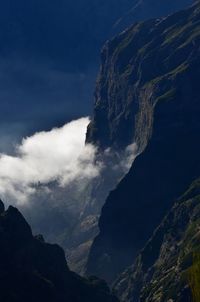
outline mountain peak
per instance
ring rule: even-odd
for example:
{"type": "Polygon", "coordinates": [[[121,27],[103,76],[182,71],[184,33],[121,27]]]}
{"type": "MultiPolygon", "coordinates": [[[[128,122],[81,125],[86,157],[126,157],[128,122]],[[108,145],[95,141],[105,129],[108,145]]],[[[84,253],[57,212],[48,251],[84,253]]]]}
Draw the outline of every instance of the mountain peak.
{"type": "Polygon", "coordinates": [[[0,214],[1,214],[5,211],[5,207],[3,202],[2,201],[1,199],[0,201],[0,214]]]}

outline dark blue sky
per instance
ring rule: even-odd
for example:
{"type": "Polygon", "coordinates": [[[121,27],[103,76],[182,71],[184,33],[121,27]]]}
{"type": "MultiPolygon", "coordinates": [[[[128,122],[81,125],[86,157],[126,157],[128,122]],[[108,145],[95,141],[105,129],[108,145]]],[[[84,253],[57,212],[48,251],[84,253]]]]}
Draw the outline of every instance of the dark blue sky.
{"type": "Polygon", "coordinates": [[[192,0],[170,0],[164,4],[157,0],[146,0],[138,10],[130,10],[139,0],[18,0],[0,0],[0,123],[0,152],[8,149],[23,136],[41,130],[49,129],[54,126],[58,126],[74,118],[92,113],[94,84],[99,65],[100,49],[106,39],[110,37],[120,29],[133,20],[141,19],[160,14],[162,10],[167,11],[166,5],[169,5],[169,11],[174,9],[173,7],[177,5],[182,7],[184,1],[189,4],[192,0]],[[116,22],[122,17],[120,28],[116,26],[116,22]]]}
{"type": "Polygon", "coordinates": [[[58,126],[76,117],[90,114],[92,110],[94,84],[98,67],[100,49],[103,43],[111,34],[114,23],[122,14],[130,8],[134,0],[119,0],[117,4],[114,0],[17,0],[0,0],[0,120],[0,151],[10,147],[10,143],[14,142],[24,135],[30,134],[38,130],[48,129],[54,126],[58,126]]]}

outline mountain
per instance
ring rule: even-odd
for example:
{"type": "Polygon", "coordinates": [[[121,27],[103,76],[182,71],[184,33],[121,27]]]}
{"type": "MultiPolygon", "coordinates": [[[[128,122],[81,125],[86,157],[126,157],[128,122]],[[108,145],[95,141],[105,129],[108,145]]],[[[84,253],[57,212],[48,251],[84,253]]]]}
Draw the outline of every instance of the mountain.
{"type": "Polygon", "coordinates": [[[194,181],[187,191],[179,199],[163,220],[146,245],[139,254],[134,265],[124,272],[117,281],[115,285],[115,289],[123,302],[137,302],[174,301],[178,302],[199,301],[200,295],[199,287],[200,275],[200,235],[199,231],[200,223],[200,179],[194,181]]]}
{"type": "MultiPolygon", "coordinates": [[[[120,29],[124,29],[129,22],[155,16],[166,14],[186,5],[192,1],[169,1],[164,6],[158,0],[152,3],[155,10],[149,10],[149,1],[139,2],[134,0],[118,1],[86,0],[70,1],[62,0],[58,3],[54,1],[28,1],[22,0],[16,1],[10,0],[0,4],[1,27],[0,32],[1,43],[0,53],[6,66],[6,73],[13,73],[11,84],[17,80],[17,92],[9,86],[9,93],[14,94],[10,101],[17,106],[11,108],[8,98],[4,98],[2,103],[9,115],[5,114],[3,108],[0,112],[3,116],[1,122],[6,116],[6,128],[0,131],[6,132],[10,117],[12,124],[16,117],[19,123],[23,122],[22,114],[25,118],[25,123],[33,122],[34,127],[41,130],[41,123],[48,128],[47,121],[53,117],[53,127],[57,124],[58,120],[57,116],[61,117],[64,123],[73,111],[76,115],[89,113],[87,105],[91,99],[85,95],[85,90],[93,90],[90,81],[94,76],[91,70],[96,68],[101,44],[109,37],[120,29]],[[21,96],[22,89],[21,84],[22,79],[31,90],[21,96]],[[130,12],[131,18],[127,21],[125,12],[130,12]],[[43,90],[47,88],[48,98],[43,90]],[[69,90],[76,94],[71,97],[69,90]],[[35,100],[30,104],[30,97],[35,100]],[[19,110],[21,102],[23,110],[19,110]],[[35,91],[41,95],[35,95],[35,91]],[[15,101],[16,95],[19,101],[15,101]]],[[[97,159],[102,161],[106,168],[99,178],[85,188],[79,186],[79,190],[73,187],[65,189],[48,184],[53,193],[42,194],[42,184],[37,187],[37,191],[32,202],[33,207],[20,207],[35,232],[44,234],[48,241],[61,244],[69,257],[68,264],[81,274],[92,241],[98,232],[97,223],[102,206],[110,190],[114,188],[127,171],[124,167],[124,148],[105,158],[104,154],[97,159]]],[[[6,85],[1,81],[3,89],[10,83],[9,76],[6,76],[6,85]]],[[[92,134],[88,132],[88,141],[96,142],[92,134]]],[[[100,140],[104,141],[104,134],[100,133],[100,140]]],[[[120,133],[116,133],[116,137],[120,137],[120,133]]],[[[131,128],[125,131],[131,132],[131,128]]],[[[105,122],[100,120],[100,124],[105,122]]],[[[128,141],[132,143],[132,138],[128,141]]]]}
{"type": "Polygon", "coordinates": [[[45,301],[59,302],[64,301],[76,302],[81,301],[117,302],[118,301],[110,292],[105,282],[92,277],[85,280],[69,270],[65,258],[64,252],[59,246],[46,243],[41,235],[33,237],[30,227],[17,209],[11,206],[5,211],[3,203],[0,202],[0,281],[0,294],[1,300],[6,302],[45,301]]]}
{"type": "MultiPolygon", "coordinates": [[[[100,45],[110,36],[126,26],[129,22],[168,13],[186,5],[192,1],[169,1],[164,5],[157,0],[153,2],[154,9],[150,11],[146,1],[136,4],[136,0],[118,1],[80,1],[75,2],[67,1],[59,1],[59,5],[55,8],[52,1],[29,2],[21,1],[10,1],[10,8],[12,19],[12,24],[7,39],[2,47],[8,46],[8,52],[14,48],[16,53],[30,52],[35,59],[35,54],[46,55],[45,61],[50,59],[65,72],[73,72],[78,79],[76,72],[81,72],[94,64],[94,57],[98,58],[100,45]],[[125,11],[131,12],[131,18],[127,21],[125,11]],[[27,33],[32,32],[34,28],[34,34],[27,37],[27,33]],[[47,37],[45,35],[47,31],[52,33],[47,37]],[[35,16],[37,16],[37,23],[35,26],[35,16]],[[7,42],[12,43],[9,47],[7,42]],[[121,21],[117,21],[122,16],[121,21]],[[22,3],[24,8],[22,12],[22,3]]],[[[128,143],[132,144],[132,137],[123,144],[123,148],[117,148],[108,155],[108,152],[99,155],[97,161],[103,162],[105,168],[98,179],[96,179],[85,188],[80,185],[78,191],[76,187],[64,189],[50,184],[50,188],[54,193],[42,196],[38,187],[34,202],[34,207],[20,208],[36,233],[43,233],[49,242],[56,242],[62,246],[68,256],[68,265],[78,273],[82,273],[92,241],[98,233],[98,220],[101,210],[110,190],[114,188],[130,167],[124,169],[124,161],[127,157],[125,148],[128,143]]],[[[98,143],[93,134],[88,132],[87,142],[98,143]]],[[[125,127],[127,132],[131,132],[132,125],[127,125],[122,121],[118,128],[125,127]]],[[[113,140],[119,139],[125,134],[117,132],[113,140]]],[[[99,124],[108,127],[108,121],[104,122],[100,117],[99,124]]],[[[105,134],[99,132],[99,140],[103,143],[105,134]]],[[[73,86],[73,91],[80,91],[76,82],[73,86]]],[[[56,102],[56,107],[65,115],[67,110],[62,110],[56,102]]],[[[109,119],[112,119],[113,112],[108,112],[109,119]]],[[[50,99],[48,97],[48,116],[50,115],[49,110],[50,99]]],[[[86,111],[86,103],[82,100],[82,105],[86,111]]],[[[105,110],[109,111],[109,104],[105,104],[105,110]]],[[[84,82],[88,83],[87,78],[81,76],[84,82]]],[[[78,111],[80,106],[75,106],[78,111]]],[[[95,112],[99,109],[95,107],[95,112]]],[[[66,81],[58,81],[64,83],[66,81]]]]}
{"type": "Polygon", "coordinates": [[[97,95],[94,119],[88,130],[88,141],[93,140],[103,148],[112,145],[116,148],[122,148],[133,140],[137,143],[140,154],[136,159],[128,174],[110,194],[102,210],[99,224],[100,232],[94,241],[91,249],[87,267],[88,272],[99,276],[111,282],[129,265],[133,262],[139,251],[144,245],[174,202],[186,189],[194,179],[199,178],[200,164],[200,119],[199,85],[200,69],[200,2],[198,1],[194,6],[165,18],[156,19],[136,24],[106,44],[102,54],[102,65],[97,88],[97,95]]]}

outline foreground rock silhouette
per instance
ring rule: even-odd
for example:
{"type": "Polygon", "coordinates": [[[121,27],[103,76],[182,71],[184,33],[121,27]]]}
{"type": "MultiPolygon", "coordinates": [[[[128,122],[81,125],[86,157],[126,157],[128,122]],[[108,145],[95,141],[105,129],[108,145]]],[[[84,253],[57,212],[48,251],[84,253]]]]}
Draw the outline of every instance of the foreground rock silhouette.
{"type": "Polygon", "coordinates": [[[105,282],[93,277],[86,279],[80,277],[69,270],[65,257],[64,252],[59,246],[46,243],[41,235],[34,237],[30,227],[20,212],[15,208],[11,206],[5,211],[3,203],[0,200],[0,293],[1,301],[8,302],[39,301],[57,302],[68,301],[72,302],[87,301],[96,301],[116,302],[118,301],[111,293],[105,282]]]}

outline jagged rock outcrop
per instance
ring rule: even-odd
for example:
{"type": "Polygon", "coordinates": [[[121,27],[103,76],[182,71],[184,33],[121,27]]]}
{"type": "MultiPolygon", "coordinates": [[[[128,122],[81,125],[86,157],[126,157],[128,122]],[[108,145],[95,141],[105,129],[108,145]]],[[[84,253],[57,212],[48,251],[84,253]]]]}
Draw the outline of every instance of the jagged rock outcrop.
{"type": "Polygon", "coordinates": [[[96,238],[91,249],[87,267],[88,272],[96,274],[112,282],[125,267],[133,262],[139,250],[143,246],[163,217],[171,207],[174,201],[199,174],[200,168],[200,117],[200,88],[199,84],[200,72],[200,5],[199,1],[193,7],[162,19],[158,19],[136,24],[114,39],[106,44],[102,53],[103,63],[96,94],[97,98],[94,121],[89,127],[88,140],[92,139],[104,147],[113,144],[118,147],[124,146],[134,139],[137,143],[142,154],[138,156],[128,174],[110,194],[103,208],[99,223],[100,233],[96,238]],[[100,141],[100,135],[105,139],[100,141]]]}
{"type": "Polygon", "coordinates": [[[115,289],[122,301],[127,302],[161,302],[172,301],[181,302],[198,301],[199,294],[200,264],[199,258],[200,256],[200,181],[198,178],[190,187],[182,197],[178,200],[159,226],[155,231],[153,235],[137,258],[134,265],[125,271],[116,282],[115,289]]]}
{"type": "Polygon", "coordinates": [[[1,211],[0,216],[0,293],[1,301],[12,302],[43,301],[58,302],[99,301],[116,302],[118,301],[111,293],[105,282],[95,278],[84,279],[69,270],[65,258],[64,251],[57,245],[53,245],[46,243],[41,235],[34,237],[30,227],[18,210],[10,206],[7,211],[1,211]]]}

